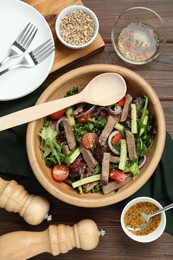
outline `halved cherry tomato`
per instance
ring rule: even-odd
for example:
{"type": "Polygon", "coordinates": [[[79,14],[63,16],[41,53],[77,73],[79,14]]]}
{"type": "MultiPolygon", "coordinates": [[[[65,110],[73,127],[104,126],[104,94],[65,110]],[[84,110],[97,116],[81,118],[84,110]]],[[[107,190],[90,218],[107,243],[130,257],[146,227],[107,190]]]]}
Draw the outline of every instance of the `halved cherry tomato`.
{"type": "Polygon", "coordinates": [[[130,44],[126,46],[125,49],[126,50],[130,50],[132,47],[130,44]]]}
{"type": "Polygon", "coordinates": [[[76,118],[80,123],[87,123],[89,118],[93,117],[92,116],[92,113],[88,113],[90,114],[82,115],[76,118]]]}
{"type": "Polygon", "coordinates": [[[61,182],[67,179],[69,175],[69,169],[66,165],[62,164],[57,164],[59,165],[55,165],[52,170],[52,176],[55,181],[60,182],[61,182]]]}
{"type": "Polygon", "coordinates": [[[62,138],[58,137],[56,137],[56,143],[61,144],[63,142],[62,138]]]}
{"type": "Polygon", "coordinates": [[[125,102],[125,98],[123,97],[118,103],[117,101],[117,105],[121,106],[122,108],[124,106],[125,102]]]}
{"type": "Polygon", "coordinates": [[[98,142],[98,135],[92,132],[87,132],[89,133],[84,134],[82,138],[82,142],[83,146],[87,149],[92,149],[94,145],[98,142]]]}
{"type": "Polygon", "coordinates": [[[121,182],[125,181],[125,179],[129,176],[123,172],[116,169],[111,169],[109,173],[109,177],[119,182],[121,182]]]}
{"type": "Polygon", "coordinates": [[[111,140],[112,145],[114,145],[118,143],[123,137],[121,133],[119,132],[113,136],[111,140]]]}
{"type": "Polygon", "coordinates": [[[57,120],[60,119],[63,115],[64,117],[65,111],[65,109],[63,109],[54,113],[50,114],[51,119],[57,120]]]}

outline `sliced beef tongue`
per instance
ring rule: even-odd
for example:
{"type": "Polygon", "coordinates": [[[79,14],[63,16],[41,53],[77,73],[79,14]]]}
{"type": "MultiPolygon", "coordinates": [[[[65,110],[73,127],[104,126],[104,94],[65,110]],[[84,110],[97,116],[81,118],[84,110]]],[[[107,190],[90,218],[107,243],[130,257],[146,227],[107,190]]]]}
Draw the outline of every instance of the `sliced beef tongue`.
{"type": "Polygon", "coordinates": [[[104,129],[103,130],[99,138],[99,143],[103,146],[104,146],[106,142],[108,137],[112,131],[116,123],[119,122],[120,119],[119,116],[115,116],[109,115],[108,118],[107,122],[104,129]]]}
{"type": "Polygon", "coordinates": [[[120,159],[120,157],[116,156],[110,155],[110,162],[113,163],[119,163],[120,159]]]}
{"type": "Polygon", "coordinates": [[[89,151],[91,150],[86,149],[82,144],[80,147],[80,150],[84,159],[86,163],[89,168],[89,169],[93,169],[97,164],[98,166],[98,163],[94,157],[93,156],[91,152],[89,151]]]}
{"type": "Polygon", "coordinates": [[[127,118],[129,113],[130,105],[132,101],[133,98],[132,97],[129,93],[128,95],[127,93],[124,106],[122,112],[120,122],[124,122],[127,118]]]}
{"type": "Polygon", "coordinates": [[[72,128],[68,121],[68,119],[64,119],[62,122],[64,127],[66,139],[69,147],[71,151],[72,150],[76,147],[76,141],[73,133],[72,128]]]}
{"type": "Polygon", "coordinates": [[[103,156],[102,166],[101,177],[100,184],[102,185],[106,185],[108,183],[109,179],[109,167],[110,157],[110,153],[104,153],[103,156]]]}
{"type": "Polygon", "coordinates": [[[63,153],[66,155],[70,154],[70,150],[68,145],[64,145],[63,148],[63,153]]]}
{"type": "Polygon", "coordinates": [[[128,154],[130,159],[137,159],[137,156],[135,142],[135,138],[132,132],[128,130],[125,131],[127,144],[128,154]]]}
{"type": "Polygon", "coordinates": [[[110,182],[106,185],[103,185],[102,188],[104,194],[107,194],[118,189],[130,181],[132,178],[131,176],[126,176],[128,177],[124,180],[126,181],[121,182],[115,181],[110,182]]]}
{"type": "Polygon", "coordinates": [[[73,116],[77,116],[79,114],[83,112],[83,110],[84,104],[79,105],[76,109],[77,110],[74,110],[72,114],[73,116]]]}

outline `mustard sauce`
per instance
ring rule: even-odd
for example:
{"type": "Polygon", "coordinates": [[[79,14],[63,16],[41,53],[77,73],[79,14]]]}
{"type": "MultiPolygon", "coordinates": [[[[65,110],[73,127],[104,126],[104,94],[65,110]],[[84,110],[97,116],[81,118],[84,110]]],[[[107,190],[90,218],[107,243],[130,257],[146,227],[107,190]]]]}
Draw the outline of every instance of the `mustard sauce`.
{"type": "MultiPolygon", "coordinates": [[[[158,210],[159,208],[155,205],[153,203],[147,202],[139,202],[130,207],[125,214],[124,219],[125,226],[127,226],[133,228],[137,228],[143,225],[144,223],[144,221],[140,213],[143,212],[147,214],[150,214],[158,210]]],[[[129,231],[136,235],[143,236],[143,235],[147,235],[152,232],[158,227],[161,220],[161,215],[159,214],[155,216],[151,218],[150,217],[149,223],[147,227],[140,231],[129,231]]]]}

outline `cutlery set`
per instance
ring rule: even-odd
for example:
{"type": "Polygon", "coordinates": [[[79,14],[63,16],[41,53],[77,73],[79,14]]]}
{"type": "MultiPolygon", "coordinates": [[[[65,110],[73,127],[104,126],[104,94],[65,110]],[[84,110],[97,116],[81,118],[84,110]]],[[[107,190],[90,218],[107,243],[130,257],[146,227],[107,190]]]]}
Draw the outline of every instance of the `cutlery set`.
{"type": "Polygon", "coordinates": [[[48,57],[54,50],[54,45],[51,39],[50,39],[46,41],[30,52],[28,53],[26,52],[28,48],[32,42],[38,30],[34,25],[29,22],[27,25],[12,44],[9,49],[9,53],[8,53],[7,57],[4,58],[2,62],[0,62],[0,67],[8,61],[14,58],[22,56],[22,57],[21,61],[1,71],[0,72],[0,76],[9,71],[16,68],[21,67],[26,67],[30,68],[35,66],[40,63],[48,57]]]}

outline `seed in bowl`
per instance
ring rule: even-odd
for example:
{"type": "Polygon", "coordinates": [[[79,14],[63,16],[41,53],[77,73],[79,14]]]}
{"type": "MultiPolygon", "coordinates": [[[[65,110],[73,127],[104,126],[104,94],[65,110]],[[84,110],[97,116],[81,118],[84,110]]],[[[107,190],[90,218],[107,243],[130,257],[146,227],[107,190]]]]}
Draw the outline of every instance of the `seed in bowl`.
{"type": "Polygon", "coordinates": [[[95,25],[93,20],[91,16],[85,12],[81,10],[76,10],[71,12],[70,12],[63,18],[62,19],[60,25],[60,34],[64,41],[65,41],[70,44],[79,46],[84,44],[91,40],[94,34],[95,29],[95,25]]]}
{"type": "MultiPolygon", "coordinates": [[[[144,223],[143,217],[142,217],[140,213],[145,212],[143,213],[150,214],[158,210],[159,208],[154,204],[150,202],[139,202],[130,207],[125,214],[124,219],[124,225],[134,229],[139,227],[143,225],[144,223]]],[[[151,218],[150,217],[149,223],[147,227],[140,231],[130,231],[134,234],[140,236],[147,235],[154,231],[159,225],[159,224],[161,220],[161,215],[159,214],[155,216],[151,218]]]]}

